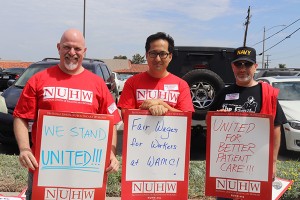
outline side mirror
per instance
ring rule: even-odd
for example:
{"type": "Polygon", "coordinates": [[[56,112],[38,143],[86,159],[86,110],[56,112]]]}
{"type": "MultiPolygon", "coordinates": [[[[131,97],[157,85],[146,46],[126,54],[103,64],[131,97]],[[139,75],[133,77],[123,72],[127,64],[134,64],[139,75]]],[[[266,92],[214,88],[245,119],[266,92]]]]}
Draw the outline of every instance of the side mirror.
{"type": "Polygon", "coordinates": [[[9,88],[15,81],[14,79],[9,79],[11,80],[8,80],[7,84],[9,88]]]}
{"type": "Polygon", "coordinates": [[[106,84],[109,90],[111,90],[112,86],[113,85],[109,82],[106,82],[106,84]]]}

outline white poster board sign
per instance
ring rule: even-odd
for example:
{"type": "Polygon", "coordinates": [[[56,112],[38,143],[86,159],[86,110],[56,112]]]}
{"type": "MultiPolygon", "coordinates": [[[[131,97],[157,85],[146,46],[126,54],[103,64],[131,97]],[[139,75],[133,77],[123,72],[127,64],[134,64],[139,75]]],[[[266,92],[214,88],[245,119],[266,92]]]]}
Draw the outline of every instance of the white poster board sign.
{"type": "Polygon", "coordinates": [[[44,116],[42,131],[40,159],[40,168],[38,177],[38,186],[51,186],[77,188],[101,188],[103,183],[103,176],[104,172],[109,130],[109,120],[100,120],[62,117],[56,116],[44,116]],[[94,176],[98,177],[96,180],[94,176]]]}
{"type": "Polygon", "coordinates": [[[270,125],[269,123],[269,119],[265,118],[250,117],[244,118],[237,116],[226,117],[222,116],[212,116],[211,121],[211,136],[210,155],[210,159],[211,163],[210,168],[210,176],[213,177],[236,178],[240,179],[268,181],[269,157],[269,147],[270,135],[268,134],[270,125]]]}
{"type": "Polygon", "coordinates": [[[128,124],[127,154],[126,173],[126,181],[139,180],[179,180],[183,181],[184,179],[186,152],[186,141],[187,117],[173,116],[160,116],[138,115],[129,115],[128,124]]]}

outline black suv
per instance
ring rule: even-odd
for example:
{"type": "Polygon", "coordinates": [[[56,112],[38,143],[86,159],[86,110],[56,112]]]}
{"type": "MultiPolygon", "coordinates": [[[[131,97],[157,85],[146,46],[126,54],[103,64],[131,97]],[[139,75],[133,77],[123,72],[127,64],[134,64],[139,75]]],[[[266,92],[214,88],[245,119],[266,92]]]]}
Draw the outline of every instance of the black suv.
{"type": "MultiPolygon", "coordinates": [[[[46,58],[41,61],[31,64],[18,79],[14,83],[14,80],[10,80],[8,84],[12,85],[2,93],[0,97],[0,109],[0,127],[0,143],[5,144],[16,144],[16,142],[13,131],[13,117],[12,115],[17,102],[22,91],[29,78],[38,72],[55,65],[59,63],[59,58],[46,58]]],[[[104,62],[100,60],[94,59],[88,59],[84,58],[82,65],[86,69],[96,74],[104,80],[111,93],[117,102],[118,94],[115,81],[113,76],[110,70],[104,62]]]]}
{"type": "Polygon", "coordinates": [[[222,88],[227,85],[233,84],[235,81],[231,66],[231,62],[233,58],[234,48],[218,47],[197,47],[179,46],[174,47],[173,57],[167,70],[185,80],[189,84],[191,92],[192,100],[195,109],[195,113],[193,113],[193,120],[204,120],[207,112],[217,92],[222,88]]]}

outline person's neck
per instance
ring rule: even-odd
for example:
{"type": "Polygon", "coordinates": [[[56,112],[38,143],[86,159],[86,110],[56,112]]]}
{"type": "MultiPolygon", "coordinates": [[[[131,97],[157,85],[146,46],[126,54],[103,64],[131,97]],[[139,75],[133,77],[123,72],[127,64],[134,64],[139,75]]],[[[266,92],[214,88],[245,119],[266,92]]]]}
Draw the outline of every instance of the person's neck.
{"type": "Polygon", "coordinates": [[[162,72],[164,73],[153,73],[148,70],[147,72],[151,77],[156,78],[160,78],[158,79],[163,78],[169,75],[169,72],[167,71],[162,72]]]}
{"type": "Polygon", "coordinates": [[[250,82],[246,83],[236,81],[236,85],[243,87],[250,87],[254,86],[258,84],[258,82],[252,79],[250,82]]]}
{"type": "Polygon", "coordinates": [[[76,68],[77,69],[72,70],[68,70],[63,66],[60,64],[58,64],[59,68],[65,73],[71,75],[77,75],[83,72],[84,70],[85,69],[81,66],[76,68]]]}

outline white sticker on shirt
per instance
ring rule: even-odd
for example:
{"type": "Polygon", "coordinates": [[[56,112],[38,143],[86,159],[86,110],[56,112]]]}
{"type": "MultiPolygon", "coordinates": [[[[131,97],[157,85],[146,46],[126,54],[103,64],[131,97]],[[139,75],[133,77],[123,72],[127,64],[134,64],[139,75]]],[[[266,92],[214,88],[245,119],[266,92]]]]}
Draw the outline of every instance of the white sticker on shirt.
{"type": "Polygon", "coordinates": [[[225,98],[225,100],[235,100],[239,99],[239,93],[233,93],[231,94],[227,94],[225,98]]]}
{"type": "Polygon", "coordinates": [[[117,110],[117,106],[116,106],[115,102],[111,104],[108,108],[109,113],[111,114],[117,110]]]}
{"type": "Polygon", "coordinates": [[[179,86],[178,88],[178,84],[166,84],[165,83],[164,88],[165,91],[174,90],[178,90],[179,86]]]}

